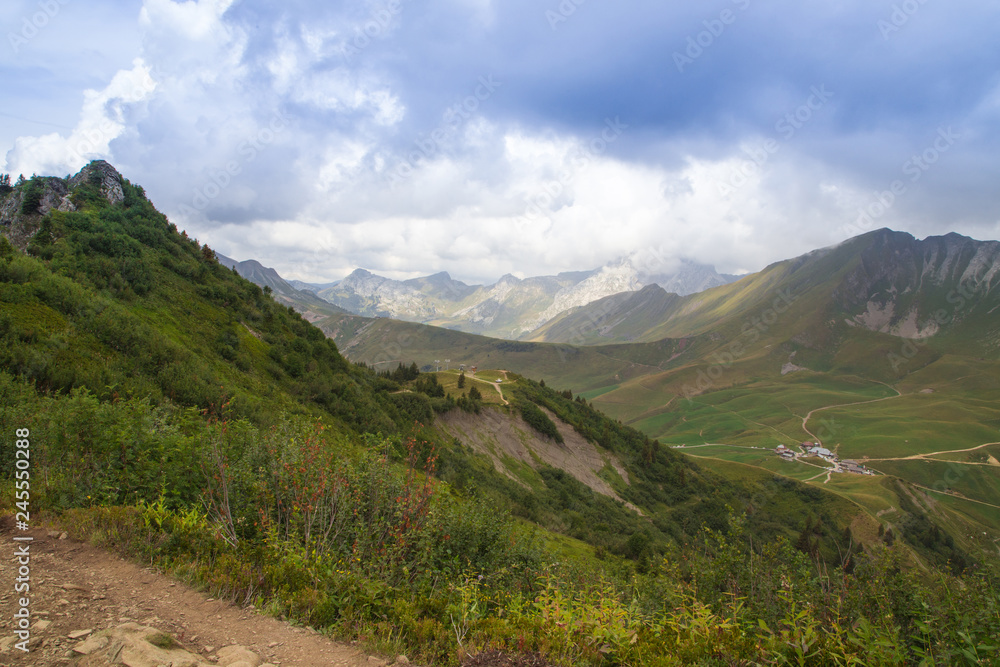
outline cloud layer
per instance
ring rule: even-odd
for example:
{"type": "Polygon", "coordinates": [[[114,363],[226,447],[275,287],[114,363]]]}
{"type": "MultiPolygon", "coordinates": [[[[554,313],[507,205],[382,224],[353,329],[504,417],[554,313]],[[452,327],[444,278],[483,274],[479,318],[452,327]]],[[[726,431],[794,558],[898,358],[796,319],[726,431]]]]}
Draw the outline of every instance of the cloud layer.
{"type": "Polygon", "coordinates": [[[5,116],[6,172],[66,175],[96,156],[110,160],[178,224],[230,257],[259,259],[292,278],[337,279],[359,265],[397,278],[443,270],[470,281],[491,282],[504,273],[531,275],[590,268],[644,247],[713,264],[725,272],[743,272],[884,225],[923,236],[955,230],[980,238],[1000,237],[995,189],[1000,173],[1000,46],[993,35],[1000,9],[987,1],[840,2],[833,4],[723,0],[689,7],[643,0],[624,5],[592,0],[531,1],[454,0],[327,3],[211,0],[80,3],[13,2],[0,11],[12,30],[0,66],[15,84],[5,116]]]}

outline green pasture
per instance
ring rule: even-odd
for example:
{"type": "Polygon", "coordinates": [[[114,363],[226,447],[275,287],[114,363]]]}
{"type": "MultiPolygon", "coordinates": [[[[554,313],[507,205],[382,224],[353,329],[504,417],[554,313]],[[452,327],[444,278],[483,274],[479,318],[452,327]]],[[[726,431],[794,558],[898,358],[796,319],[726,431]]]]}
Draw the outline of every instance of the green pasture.
{"type": "Polygon", "coordinates": [[[958,494],[967,498],[1000,506],[1000,467],[952,462],[933,461],[917,459],[909,460],[871,462],[870,467],[886,474],[895,476],[921,486],[943,492],[958,494]]]}
{"type": "Polygon", "coordinates": [[[835,425],[834,434],[830,442],[838,446],[841,458],[891,458],[972,448],[984,444],[998,441],[997,423],[1000,418],[1000,397],[935,394],[907,394],[896,399],[823,411],[821,415],[835,425]]]}
{"type": "Polygon", "coordinates": [[[494,388],[494,383],[479,379],[484,372],[478,373],[475,379],[466,374],[464,389],[458,387],[460,371],[452,370],[448,371],[442,371],[435,374],[439,383],[444,389],[447,394],[457,398],[463,395],[467,395],[471,387],[475,386],[482,395],[482,402],[489,404],[502,404],[501,396],[494,388]]]}

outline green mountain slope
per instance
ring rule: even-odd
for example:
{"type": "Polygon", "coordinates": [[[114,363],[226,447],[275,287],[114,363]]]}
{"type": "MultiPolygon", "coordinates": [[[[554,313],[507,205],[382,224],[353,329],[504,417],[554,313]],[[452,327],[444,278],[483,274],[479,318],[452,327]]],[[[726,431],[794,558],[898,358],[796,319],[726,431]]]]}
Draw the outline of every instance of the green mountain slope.
{"type": "Polygon", "coordinates": [[[234,270],[241,276],[260,287],[268,289],[275,299],[284,304],[294,307],[307,321],[312,321],[338,313],[345,314],[344,310],[320,298],[312,291],[298,289],[280,277],[274,269],[265,267],[255,260],[248,260],[240,262],[221,255],[216,255],[219,263],[234,270]]]}
{"type": "MultiPolygon", "coordinates": [[[[989,512],[956,508],[957,494],[932,503],[933,478],[902,485],[887,477],[865,489],[865,502],[761,465],[690,457],[601,412],[581,396],[551,386],[557,376],[600,385],[600,377],[620,375],[604,396],[635,388],[651,373],[669,373],[693,362],[684,355],[721,344],[711,331],[689,339],[597,348],[491,341],[426,327],[333,315],[328,322],[354,338],[384,332],[383,345],[479,346],[478,352],[547,360],[548,386],[502,368],[461,380],[456,372],[426,373],[399,363],[406,350],[382,349],[397,363],[374,369],[348,362],[322,331],[255,285],[219,264],[214,252],[180,232],[107,163],[95,162],[70,179],[32,179],[0,197],[0,425],[0,461],[0,506],[11,511],[47,512],[75,534],[198,581],[215,594],[346,636],[373,638],[430,664],[455,665],[471,646],[494,646],[513,653],[538,652],[565,664],[671,664],[717,660],[719,655],[758,662],[793,660],[793,645],[770,628],[818,637],[815,648],[868,664],[897,663],[929,651],[946,656],[959,639],[977,648],[1000,635],[992,614],[991,561],[980,543],[952,532],[977,530],[989,512]],[[958,607],[985,610],[984,618],[953,617],[939,599],[945,583],[964,597],[958,607]],[[915,563],[943,580],[938,588],[899,573],[915,563]]],[[[832,401],[850,396],[895,400],[870,380],[818,379],[812,389],[832,401]]],[[[804,381],[781,397],[792,417],[757,422],[778,432],[809,403],[804,381]]],[[[992,477],[983,472],[955,482],[966,495],[990,486],[992,477]]],[[[726,434],[731,422],[690,410],[688,417],[726,434]]],[[[992,392],[990,383],[976,377],[959,383],[963,391],[992,392]]],[[[924,371],[942,362],[947,378],[967,360],[937,357],[924,371]]],[[[687,404],[712,411],[714,392],[704,391],[687,404]]],[[[956,452],[931,452],[941,466],[956,452]]],[[[988,410],[989,396],[969,410],[988,410]]]]}
{"type": "Polygon", "coordinates": [[[923,338],[947,330],[958,336],[942,335],[936,341],[976,346],[979,350],[996,352],[1000,347],[1000,325],[993,315],[1000,304],[1000,243],[977,241],[955,234],[918,241],[908,234],[882,229],[860,236],[841,244],[769,266],[734,283],[679,299],[655,290],[613,296],[569,312],[547,324],[534,335],[533,340],[585,344],[627,341],[647,341],[696,335],[709,330],[721,331],[728,320],[756,327],[754,315],[764,316],[771,307],[782,314],[796,301],[792,316],[800,328],[820,326],[833,319],[835,328],[842,324],[909,338],[923,338]]]}
{"type": "Polygon", "coordinates": [[[20,213],[15,225],[34,226],[38,230],[26,245],[27,255],[20,254],[5,241],[5,270],[0,301],[4,366],[43,389],[62,392],[85,386],[101,397],[134,396],[203,408],[226,400],[237,415],[263,419],[273,411],[326,411],[358,429],[363,424],[393,426],[391,403],[372,392],[375,379],[343,360],[334,344],[292,310],[281,305],[216,261],[213,251],[179,233],[145,198],[142,189],[92,164],[70,195],[74,210],[20,213]],[[120,202],[112,203],[104,193],[111,191],[123,193],[120,202]]]}

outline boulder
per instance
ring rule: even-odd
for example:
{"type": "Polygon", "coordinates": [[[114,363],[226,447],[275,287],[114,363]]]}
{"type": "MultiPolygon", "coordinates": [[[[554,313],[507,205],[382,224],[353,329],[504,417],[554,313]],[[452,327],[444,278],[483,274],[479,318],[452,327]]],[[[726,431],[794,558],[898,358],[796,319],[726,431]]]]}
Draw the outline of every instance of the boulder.
{"type": "Polygon", "coordinates": [[[75,647],[73,653],[86,653],[75,666],[80,667],[105,667],[109,665],[124,665],[128,667],[158,667],[169,664],[173,667],[209,667],[208,663],[203,662],[195,655],[180,647],[162,648],[151,643],[151,639],[162,645],[163,633],[154,628],[133,623],[127,623],[99,632],[75,647]]]}

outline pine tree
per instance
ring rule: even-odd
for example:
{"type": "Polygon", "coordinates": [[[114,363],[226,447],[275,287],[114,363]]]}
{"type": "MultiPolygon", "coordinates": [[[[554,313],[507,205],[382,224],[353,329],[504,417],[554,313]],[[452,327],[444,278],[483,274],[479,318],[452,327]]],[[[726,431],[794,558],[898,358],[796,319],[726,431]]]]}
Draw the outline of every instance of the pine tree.
{"type": "Polygon", "coordinates": [[[464,372],[462,372],[459,376],[457,385],[459,389],[461,389],[465,387],[465,383],[466,379],[464,372]]]}

